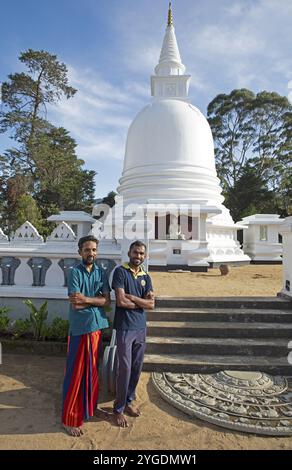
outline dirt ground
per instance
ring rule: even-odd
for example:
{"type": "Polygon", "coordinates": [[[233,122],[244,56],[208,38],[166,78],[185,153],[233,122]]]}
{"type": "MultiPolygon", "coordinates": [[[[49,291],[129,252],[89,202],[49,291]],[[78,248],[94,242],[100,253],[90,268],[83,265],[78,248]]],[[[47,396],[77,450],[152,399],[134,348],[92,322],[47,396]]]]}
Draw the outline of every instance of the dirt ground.
{"type": "MultiPolygon", "coordinates": [[[[60,425],[61,401],[61,391],[65,358],[56,358],[13,355],[4,355],[0,378],[0,449],[55,449],[120,450],[124,449],[145,450],[160,450],[239,449],[292,449],[292,437],[263,437],[229,431],[189,417],[165,402],[158,394],[151,383],[150,374],[143,373],[138,388],[138,400],[141,406],[142,414],[139,418],[129,418],[129,427],[125,429],[118,428],[111,422],[102,421],[95,418],[84,425],[84,435],[79,438],[70,437],[63,431],[60,425]]],[[[102,400],[101,406],[108,407],[112,405],[112,401],[102,400]]]]}
{"type": "MultiPolygon", "coordinates": [[[[95,418],[84,425],[84,435],[79,438],[70,437],[60,427],[61,401],[61,392],[65,362],[64,358],[4,354],[3,363],[0,367],[0,449],[58,449],[119,450],[125,449],[144,450],[160,450],[241,449],[292,449],[292,437],[265,437],[229,431],[187,416],[167,403],[158,395],[151,382],[150,374],[143,372],[138,388],[138,398],[142,411],[142,416],[138,418],[129,418],[130,428],[120,429],[111,422],[102,421],[95,418]]],[[[219,271],[215,269],[207,273],[152,273],[156,295],[176,296],[273,296],[281,290],[281,266],[249,266],[232,268],[228,276],[221,277],[219,271]]],[[[112,399],[101,397],[101,406],[109,408],[112,404],[112,399]]]]}
{"type": "Polygon", "coordinates": [[[206,273],[187,272],[171,273],[150,272],[153,282],[156,295],[163,296],[188,297],[215,296],[213,297],[232,296],[275,296],[282,288],[282,265],[248,265],[244,266],[230,267],[229,275],[221,276],[219,268],[215,268],[210,270],[206,273]]]}

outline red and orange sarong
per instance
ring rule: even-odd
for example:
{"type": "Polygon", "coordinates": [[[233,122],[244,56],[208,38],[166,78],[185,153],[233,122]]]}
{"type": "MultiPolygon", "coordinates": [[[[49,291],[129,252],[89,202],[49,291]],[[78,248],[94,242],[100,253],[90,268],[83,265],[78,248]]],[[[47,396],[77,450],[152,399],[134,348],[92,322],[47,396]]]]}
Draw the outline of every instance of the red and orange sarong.
{"type": "Polygon", "coordinates": [[[64,380],[63,393],[62,423],[67,426],[74,427],[78,427],[82,425],[84,421],[92,417],[97,406],[98,394],[98,364],[99,352],[101,344],[101,331],[99,330],[94,332],[82,335],[74,336],[71,335],[68,339],[68,352],[65,376],[64,380]]]}

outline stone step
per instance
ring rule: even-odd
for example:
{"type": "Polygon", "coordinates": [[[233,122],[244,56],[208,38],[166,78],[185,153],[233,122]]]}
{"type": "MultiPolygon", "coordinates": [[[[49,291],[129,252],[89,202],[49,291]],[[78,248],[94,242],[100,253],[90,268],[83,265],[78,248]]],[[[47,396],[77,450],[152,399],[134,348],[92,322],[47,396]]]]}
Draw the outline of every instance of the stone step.
{"type": "Polygon", "coordinates": [[[279,357],[288,356],[289,352],[288,343],[287,339],[275,339],[225,338],[206,338],[174,337],[151,337],[147,337],[147,345],[146,350],[147,354],[180,354],[213,355],[217,354],[222,355],[231,355],[275,357],[279,357]]]}
{"type": "Polygon", "coordinates": [[[182,322],[176,321],[172,322],[154,321],[149,321],[147,324],[147,336],[178,337],[196,337],[247,338],[277,338],[286,338],[291,341],[292,337],[292,324],[288,323],[263,323],[255,322],[251,323],[233,322],[235,323],[227,322],[182,322]]]}
{"type": "Polygon", "coordinates": [[[218,321],[228,322],[247,322],[292,323],[292,310],[263,309],[231,308],[180,308],[154,308],[156,309],[147,311],[147,320],[152,321],[218,321]]]}
{"type": "Polygon", "coordinates": [[[266,372],[272,375],[284,375],[291,376],[292,365],[288,364],[287,357],[267,357],[257,356],[249,357],[245,356],[203,355],[164,355],[145,354],[143,369],[144,371],[153,372],[196,373],[214,373],[223,370],[250,371],[257,371],[266,372]]]}
{"type": "Polygon", "coordinates": [[[165,297],[156,297],[156,308],[163,308],[167,307],[176,308],[242,308],[265,309],[292,309],[292,302],[288,300],[277,297],[204,297],[191,297],[187,298],[165,297]]]}

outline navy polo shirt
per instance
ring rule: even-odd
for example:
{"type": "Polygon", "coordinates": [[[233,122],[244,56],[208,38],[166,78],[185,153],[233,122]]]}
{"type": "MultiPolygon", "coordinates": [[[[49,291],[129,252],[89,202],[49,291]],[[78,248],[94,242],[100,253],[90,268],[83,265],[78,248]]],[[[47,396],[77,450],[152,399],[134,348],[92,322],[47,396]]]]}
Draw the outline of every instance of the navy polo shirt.
{"type": "MultiPolygon", "coordinates": [[[[151,291],[153,291],[151,279],[149,275],[140,267],[140,270],[136,275],[127,263],[116,268],[113,275],[112,286],[113,289],[120,288],[124,289],[125,293],[141,298],[143,298],[151,291]]],[[[146,328],[146,316],[143,308],[128,309],[116,306],[113,327],[117,330],[136,330],[146,328]]]]}
{"type": "MultiPolygon", "coordinates": [[[[85,266],[82,261],[81,263],[72,269],[70,275],[68,285],[68,295],[75,293],[80,293],[87,297],[96,297],[101,294],[106,294],[110,292],[110,288],[105,271],[94,263],[91,273],[87,271],[85,266]]],[[[69,316],[69,334],[76,335],[81,335],[86,334],[109,327],[108,326],[108,321],[103,308],[91,305],[81,309],[75,309],[70,303],[69,316]]]]}

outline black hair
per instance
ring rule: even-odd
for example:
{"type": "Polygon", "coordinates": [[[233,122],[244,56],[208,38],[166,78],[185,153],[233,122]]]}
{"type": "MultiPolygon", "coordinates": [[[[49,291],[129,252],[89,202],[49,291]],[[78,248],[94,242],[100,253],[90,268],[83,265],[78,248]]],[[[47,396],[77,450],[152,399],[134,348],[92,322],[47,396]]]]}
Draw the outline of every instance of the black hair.
{"type": "Polygon", "coordinates": [[[89,242],[95,242],[98,247],[98,245],[99,241],[92,235],[88,235],[88,236],[83,237],[79,239],[78,243],[78,247],[80,251],[81,250],[84,243],[89,242]]]}
{"type": "Polygon", "coordinates": [[[135,246],[140,247],[144,247],[145,249],[145,251],[147,251],[147,247],[146,247],[145,243],[141,242],[143,241],[137,240],[132,243],[131,244],[129,248],[129,253],[133,248],[135,246]]]}

